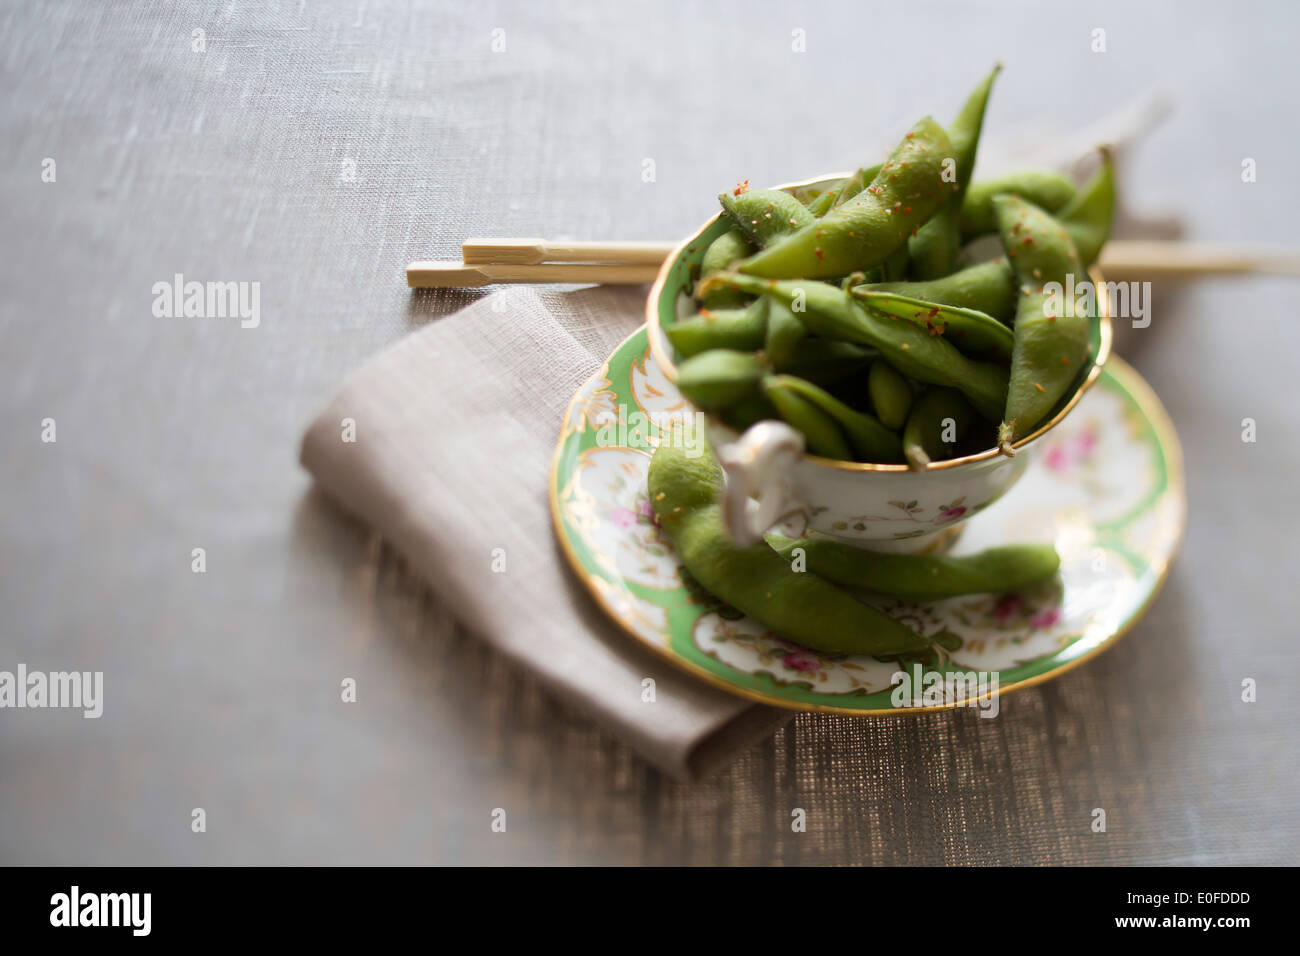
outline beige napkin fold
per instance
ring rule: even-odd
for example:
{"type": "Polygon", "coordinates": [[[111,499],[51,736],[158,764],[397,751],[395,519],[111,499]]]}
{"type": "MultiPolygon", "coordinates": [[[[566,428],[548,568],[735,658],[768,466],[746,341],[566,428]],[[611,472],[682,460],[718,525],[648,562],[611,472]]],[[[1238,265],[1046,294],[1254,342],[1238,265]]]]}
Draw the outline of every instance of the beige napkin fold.
{"type": "Polygon", "coordinates": [[[789,712],[758,706],[697,681],[638,645],[603,614],[572,573],[554,536],[548,498],[551,461],[562,416],[574,392],[639,323],[645,290],[599,288],[548,294],[547,305],[532,289],[512,288],[488,297],[413,334],[371,360],[349,378],[304,435],[300,459],[322,489],[391,542],[459,618],[497,648],[539,676],[560,698],[586,714],[660,768],[679,778],[698,779],[719,768],[784,722],[789,712]],[[642,680],[655,679],[655,701],[643,702],[642,680]],[[352,420],[355,441],[345,441],[346,418],[352,420]],[[494,556],[504,556],[504,571],[493,571],[494,556]]]}

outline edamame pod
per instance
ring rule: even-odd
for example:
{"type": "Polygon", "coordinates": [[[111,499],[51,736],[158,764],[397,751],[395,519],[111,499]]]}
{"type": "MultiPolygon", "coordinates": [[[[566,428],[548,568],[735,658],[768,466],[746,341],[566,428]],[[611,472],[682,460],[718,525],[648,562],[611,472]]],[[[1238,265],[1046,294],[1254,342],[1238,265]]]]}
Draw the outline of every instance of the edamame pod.
{"type": "Polygon", "coordinates": [[[776,420],[780,418],[778,411],[760,390],[759,391],[723,409],[718,414],[722,420],[739,432],[743,432],[756,423],[766,420],[776,420]]]}
{"type": "Polygon", "coordinates": [[[960,222],[962,238],[967,240],[999,231],[992,198],[1001,194],[1015,195],[1049,212],[1054,212],[1068,203],[1075,195],[1075,186],[1069,179],[1058,173],[1042,170],[1025,170],[971,183],[966,191],[961,208],[960,222]]]}
{"type": "Polygon", "coordinates": [[[755,394],[766,371],[764,364],[755,354],[725,349],[713,349],[688,358],[679,365],[677,387],[686,398],[698,407],[707,411],[722,409],[755,394]]]}
{"type": "Polygon", "coordinates": [[[816,221],[815,215],[794,196],[780,189],[747,190],[739,195],[732,193],[721,193],[718,198],[727,214],[748,240],[762,249],[780,237],[812,224],[816,221]]]}
{"type": "Polygon", "coordinates": [[[917,470],[924,470],[932,461],[950,458],[955,444],[966,434],[973,422],[975,413],[958,391],[942,388],[930,388],[920,396],[909,415],[903,433],[903,451],[909,466],[917,470]]]}
{"type": "Polygon", "coordinates": [[[941,337],[932,336],[925,329],[911,323],[889,317],[861,305],[847,292],[826,283],[809,280],[775,280],[731,273],[719,273],[704,279],[705,288],[727,287],[750,293],[768,296],[790,305],[813,334],[873,346],[896,370],[921,382],[959,388],[980,413],[992,421],[998,421],[1006,404],[1008,373],[997,365],[968,358],[941,337]]]}
{"type": "Polygon", "coordinates": [[[757,301],[769,302],[765,339],[763,347],[769,362],[775,367],[780,367],[788,361],[798,343],[808,334],[807,329],[788,307],[782,303],[760,297],[757,301]]]}
{"type": "Polygon", "coordinates": [[[976,87],[947,131],[952,145],[955,168],[951,180],[951,193],[946,203],[908,242],[912,273],[918,279],[927,280],[946,276],[954,270],[961,244],[960,218],[965,190],[970,182],[987,104],[993,83],[1001,69],[1001,64],[997,64],[989,75],[976,87]]]}
{"type": "Polygon", "coordinates": [[[807,207],[815,216],[820,217],[835,207],[842,205],[855,196],[872,181],[879,172],[881,164],[859,169],[849,178],[839,181],[815,198],[807,207]]]}
{"type": "Polygon", "coordinates": [[[775,407],[783,420],[804,435],[807,449],[816,455],[837,460],[853,461],[853,452],[835,420],[824,411],[810,402],[789,384],[789,379],[775,376],[768,376],[762,381],[763,393],[775,407]]]}
{"type": "Polygon", "coordinates": [[[808,209],[818,218],[831,209],[839,190],[847,180],[839,180],[831,185],[808,204],[808,209]]]}
{"type": "Polygon", "coordinates": [[[769,534],[768,541],[777,553],[790,560],[794,548],[803,548],[807,571],[842,585],[914,601],[935,601],[969,594],[1014,592],[1055,576],[1061,562],[1056,551],[1051,545],[1007,545],[960,557],[942,557],[874,552],[822,538],[791,539],[769,534]]]}
{"type": "Polygon", "coordinates": [[[946,132],[932,118],[924,117],[906,135],[870,185],[853,198],[817,220],[741,262],[740,271],[761,277],[832,277],[875,266],[907,242],[907,237],[939,208],[946,197],[941,177],[943,160],[952,153],[946,132]]]}
{"type": "Polygon", "coordinates": [[[902,461],[901,446],[898,436],[872,416],[854,409],[810,382],[788,375],[772,376],[764,382],[765,391],[769,390],[769,382],[774,387],[782,387],[819,409],[833,419],[850,444],[857,460],[885,464],[902,461]]]}
{"type": "Polygon", "coordinates": [[[883,164],[878,164],[860,168],[853,175],[843,182],[836,192],[831,207],[836,208],[841,206],[858,195],[864,189],[873,182],[879,173],[883,164]]]}
{"type": "Polygon", "coordinates": [[[701,262],[702,275],[726,269],[733,263],[747,256],[754,250],[739,228],[732,228],[712,241],[706,250],[701,262]]]}
{"type": "Polygon", "coordinates": [[[873,408],[882,424],[894,430],[901,429],[904,425],[915,396],[912,387],[903,376],[883,360],[877,360],[872,364],[868,377],[868,388],[873,408]]]}
{"type": "Polygon", "coordinates": [[[1005,454],[1013,454],[1010,443],[1032,432],[1077,380],[1089,353],[1088,319],[1061,290],[1068,274],[1083,274],[1077,250],[1063,227],[1046,212],[1013,196],[1000,196],[993,199],[1002,240],[1019,278],[1022,293],[1017,310],[1008,396],[1003,423],[999,430],[999,445],[1005,454]],[[1048,288],[1047,283],[1056,283],[1054,290],[1048,288]]]}
{"type": "MultiPolygon", "coordinates": [[[[746,257],[752,252],[753,248],[743,234],[738,228],[732,228],[712,241],[706,250],[701,261],[701,274],[705,275],[728,268],[735,262],[746,257]]],[[[711,296],[703,299],[703,304],[710,309],[721,309],[738,307],[744,305],[744,296],[732,290],[720,290],[711,296]]]]}
{"type": "Polygon", "coordinates": [[[850,290],[855,298],[872,308],[894,317],[908,320],[924,327],[933,335],[942,335],[964,353],[1009,363],[1014,341],[1012,331],[1005,325],[990,316],[978,311],[928,302],[891,292],[885,292],[860,286],[850,290]]]}
{"type": "Polygon", "coordinates": [[[1014,272],[1005,258],[1000,257],[995,260],[971,266],[940,279],[918,282],[879,282],[856,286],[856,289],[893,293],[933,303],[960,307],[982,312],[1009,325],[1016,312],[1017,286],[1014,272]]]}
{"type": "Polygon", "coordinates": [[[806,337],[797,342],[783,362],[772,363],[776,371],[791,374],[823,386],[833,385],[856,374],[870,363],[878,354],[875,350],[853,343],[833,339],[806,337]]]}
{"type": "Polygon", "coordinates": [[[1098,257],[1111,229],[1115,203],[1115,182],[1112,158],[1109,148],[1101,147],[1101,167],[1071,201],[1057,211],[1056,216],[1074,242],[1084,269],[1092,265],[1098,257]]]}
{"type": "Polygon", "coordinates": [[[910,262],[910,253],[907,244],[901,246],[886,258],[879,266],[882,281],[901,281],[906,277],[910,262]]]}
{"type": "Polygon", "coordinates": [[[660,526],[673,545],[687,571],[710,593],[746,614],[761,625],[797,643],[827,653],[891,655],[924,648],[928,642],[911,629],[814,574],[793,571],[790,563],[764,543],[745,548],[737,547],[726,536],[719,506],[715,502],[723,480],[715,460],[702,443],[689,446],[678,428],[657,449],[649,466],[648,487],[650,502],[660,526]]]}
{"type": "Polygon", "coordinates": [[[698,315],[685,318],[665,328],[665,335],[683,357],[689,357],[713,349],[727,349],[745,351],[763,348],[767,334],[769,303],[760,297],[743,308],[716,310],[702,308],[698,315]]]}

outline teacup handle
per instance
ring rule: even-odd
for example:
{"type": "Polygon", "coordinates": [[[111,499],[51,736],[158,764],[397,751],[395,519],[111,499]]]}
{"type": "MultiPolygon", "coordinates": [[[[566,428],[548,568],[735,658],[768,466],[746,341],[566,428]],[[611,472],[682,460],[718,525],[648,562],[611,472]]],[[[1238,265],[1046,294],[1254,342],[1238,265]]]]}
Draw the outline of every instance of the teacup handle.
{"type": "Polygon", "coordinates": [[[726,532],[738,544],[745,546],[756,544],[764,533],[798,505],[793,489],[793,468],[804,452],[803,435],[782,422],[764,421],[750,427],[734,442],[724,445],[719,449],[718,458],[727,478],[722,501],[722,513],[726,532]]]}

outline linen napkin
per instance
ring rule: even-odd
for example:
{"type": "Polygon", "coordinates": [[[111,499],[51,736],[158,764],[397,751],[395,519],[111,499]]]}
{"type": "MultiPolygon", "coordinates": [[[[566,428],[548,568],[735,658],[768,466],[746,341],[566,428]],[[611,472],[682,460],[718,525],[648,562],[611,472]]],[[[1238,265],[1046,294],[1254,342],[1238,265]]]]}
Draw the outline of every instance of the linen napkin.
{"type": "Polygon", "coordinates": [[[574,391],[599,368],[611,350],[640,324],[645,290],[599,288],[548,294],[547,304],[530,288],[513,288],[494,294],[407,337],[354,372],[307,431],[300,460],[322,489],[390,541],[460,619],[502,652],[536,674],[558,697],[589,716],[660,768],[681,779],[698,779],[719,768],[788,719],[790,713],[749,703],[693,679],[643,648],[604,615],[572,573],[554,536],[548,502],[550,467],[561,419],[574,391]],[[642,680],[655,680],[654,702],[643,701],[642,680]]]}

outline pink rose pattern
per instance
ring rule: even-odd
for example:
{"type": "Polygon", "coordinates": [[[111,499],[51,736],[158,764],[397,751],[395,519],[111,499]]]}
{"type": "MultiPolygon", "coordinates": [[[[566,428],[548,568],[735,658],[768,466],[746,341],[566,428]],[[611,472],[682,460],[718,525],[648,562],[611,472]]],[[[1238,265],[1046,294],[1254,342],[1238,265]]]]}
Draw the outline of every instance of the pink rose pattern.
{"type": "Polygon", "coordinates": [[[814,672],[820,670],[821,664],[817,657],[806,651],[787,652],[783,657],[782,662],[786,668],[803,672],[814,672]]]}
{"type": "Polygon", "coordinates": [[[1036,607],[1028,603],[1023,595],[1017,592],[998,596],[991,609],[991,616],[1001,626],[1015,626],[1019,621],[1032,630],[1043,630],[1052,628],[1062,620],[1062,608],[1057,604],[1036,607]]]}
{"type": "Polygon", "coordinates": [[[960,519],[969,509],[964,506],[951,506],[941,511],[931,522],[937,525],[951,522],[960,519]]]}
{"type": "Polygon", "coordinates": [[[1098,443],[1098,438],[1095,425],[1089,423],[1087,427],[1058,441],[1049,448],[1044,458],[1044,462],[1049,469],[1059,473],[1067,472],[1084,463],[1090,458],[1098,443]]]}

